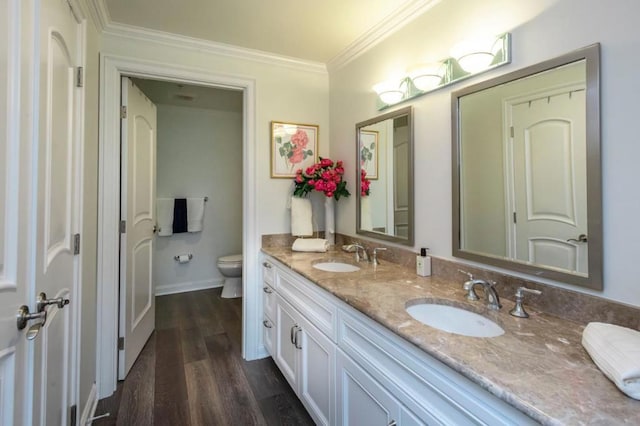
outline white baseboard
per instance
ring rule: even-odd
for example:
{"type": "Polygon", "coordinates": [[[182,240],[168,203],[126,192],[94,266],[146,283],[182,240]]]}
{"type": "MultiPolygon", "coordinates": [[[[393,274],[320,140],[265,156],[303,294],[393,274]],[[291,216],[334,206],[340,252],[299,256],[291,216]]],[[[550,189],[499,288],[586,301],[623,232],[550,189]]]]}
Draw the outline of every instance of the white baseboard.
{"type": "Polygon", "coordinates": [[[94,417],[98,402],[97,394],[97,390],[96,383],[94,382],[91,389],[89,396],[84,406],[80,419],[79,425],[84,426],[88,424],[90,418],[94,417]]]}
{"type": "Polygon", "coordinates": [[[258,358],[256,359],[261,359],[266,358],[271,356],[266,349],[264,345],[260,345],[257,352],[258,358]]]}
{"type": "Polygon", "coordinates": [[[193,281],[188,282],[160,285],[155,287],[155,295],[157,296],[173,294],[207,289],[221,287],[224,283],[224,279],[215,279],[211,280],[193,281]]]}

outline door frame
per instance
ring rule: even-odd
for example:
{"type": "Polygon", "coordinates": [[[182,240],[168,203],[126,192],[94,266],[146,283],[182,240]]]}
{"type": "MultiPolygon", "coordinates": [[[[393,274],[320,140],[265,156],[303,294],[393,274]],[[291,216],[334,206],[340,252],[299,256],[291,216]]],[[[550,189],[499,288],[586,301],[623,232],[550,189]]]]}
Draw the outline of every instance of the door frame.
{"type": "Polygon", "coordinates": [[[242,354],[244,359],[251,360],[264,356],[259,317],[260,287],[254,284],[259,281],[258,254],[260,248],[257,224],[257,193],[255,115],[256,93],[256,83],[254,79],[221,74],[199,68],[142,60],[130,57],[101,54],[100,59],[99,162],[97,293],[97,370],[96,375],[98,398],[108,397],[115,391],[117,383],[117,348],[118,330],[120,237],[118,224],[120,216],[120,89],[122,76],[148,78],[173,82],[242,90],[243,94],[243,262],[243,283],[242,354]]]}

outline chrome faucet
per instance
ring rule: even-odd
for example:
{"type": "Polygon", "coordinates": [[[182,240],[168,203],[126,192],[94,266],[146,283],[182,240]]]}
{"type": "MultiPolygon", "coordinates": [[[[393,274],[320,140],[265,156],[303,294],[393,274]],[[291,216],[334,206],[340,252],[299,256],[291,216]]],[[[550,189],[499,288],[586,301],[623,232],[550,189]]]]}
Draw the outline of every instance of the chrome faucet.
{"type": "Polygon", "coordinates": [[[360,262],[360,260],[369,261],[369,258],[365,248],[361,245],[356,243],[348,245],[343,245],[342,249],[347,252],[355,252],[355,260],[356,262],[360,262]],[[360,256],[359,250],[362,250],[362,256],[360,256]]]}
{"type": "Polygon", "coordinates": [[[374,266],[376,266],[380,263],[377,257],[377,253],[380,251],[385,251],[388,249],[383,247],[373,248],[373,255],[372,262],[374,266]]]}
{"type": "Polygon", "coordinates": [[[495,289],[496,281],[476,280],[472,280],[471,291],[477,296],[475,293],[475,287],[479,285],[482,286],[484,293],[484,300],[486,304],[487,308],[494,310],[498,310],[502,307],[500,303],[499,297],[497,292],[495,289]]]}

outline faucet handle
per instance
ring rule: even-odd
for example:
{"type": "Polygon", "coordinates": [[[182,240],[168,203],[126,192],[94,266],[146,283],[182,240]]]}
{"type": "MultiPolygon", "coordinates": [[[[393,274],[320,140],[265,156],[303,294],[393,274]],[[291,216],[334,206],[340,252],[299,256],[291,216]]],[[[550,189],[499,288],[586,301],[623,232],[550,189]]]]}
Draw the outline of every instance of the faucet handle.
{"type": "Polygon", "coordinates": [[[379,264],[379,259],[378,261],[377,255],[379,251],[385,251],[388,249],[384,247],[378,247],[373,249],[372,258],[373,258],[372,261],[374,264],[375,265],[379,264]]]}
{"type": "Polygon", "coordinates": [[[463,274],[467,275],[470,281],[473,280],[473,274],[463,270],[459,269],[458,268],[458,272],[459,272],[463,274]]]}
{"type": "Polygon", "coordinates": [[[527,287],[519,287],[515,294],[515,305],[513,309],[509,313],[513,316],[521,318],[528,318],[529,314],[525,310],[523,304],[524,296],[524,292],[537,295],[543,294],[540,290],[525,288],[527,287]]]}

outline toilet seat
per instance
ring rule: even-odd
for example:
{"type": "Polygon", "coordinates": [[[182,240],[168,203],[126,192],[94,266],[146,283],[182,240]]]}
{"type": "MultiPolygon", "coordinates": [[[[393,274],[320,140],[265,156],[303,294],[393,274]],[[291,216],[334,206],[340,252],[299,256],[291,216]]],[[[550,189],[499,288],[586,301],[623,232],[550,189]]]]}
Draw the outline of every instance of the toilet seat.
{"type": "Polygon", "coordinates": [[[218,264],[220,265],[229,266],[238,265],[242,265],[242,262],[243,258],[242,254],[239,254],[235,255],[223,256],[219,258],[218,259],[218,264]]]}

